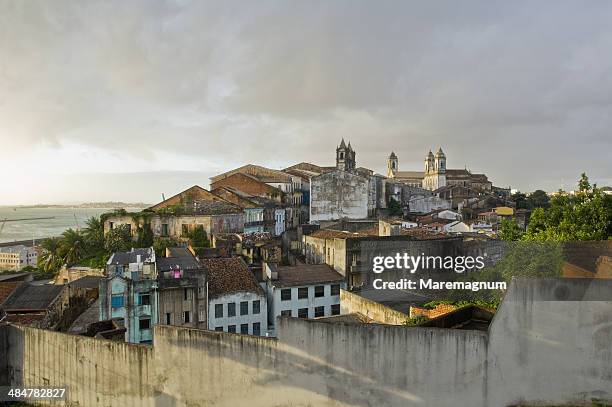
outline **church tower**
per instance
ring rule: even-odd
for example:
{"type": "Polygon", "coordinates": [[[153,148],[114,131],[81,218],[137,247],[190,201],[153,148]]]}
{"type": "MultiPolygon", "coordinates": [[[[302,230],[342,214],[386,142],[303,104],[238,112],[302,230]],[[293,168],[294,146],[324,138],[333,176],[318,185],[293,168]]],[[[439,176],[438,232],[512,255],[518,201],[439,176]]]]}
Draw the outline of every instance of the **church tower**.
{"type": "Polygon", "coordinates": [[[440,147],[435,155],[430,150],[425,159],[425,168],[424,177],[422,183],[422,188],[434,191],[433,190],[446,186],[446,156],[440,147]]]}
{"type": "Polygon", "coordinates": [[[396,173],[399,169],[398,164],[398,159],[394,152],[392,150],[392,152],[388,159],[388,168],[387,177],[390,178],[395,178],[396,173]]]}
{"type": "Polygon", "coordinates": [[[356,167],[356,162],[355,158],[356,154],[352,147],[349,141],[348,147],[345,143],[344,139],[342,139],[341,144],[337,147],[336,152],[336,168],[339,170],[350,172],[354,171],[356,167]]]}

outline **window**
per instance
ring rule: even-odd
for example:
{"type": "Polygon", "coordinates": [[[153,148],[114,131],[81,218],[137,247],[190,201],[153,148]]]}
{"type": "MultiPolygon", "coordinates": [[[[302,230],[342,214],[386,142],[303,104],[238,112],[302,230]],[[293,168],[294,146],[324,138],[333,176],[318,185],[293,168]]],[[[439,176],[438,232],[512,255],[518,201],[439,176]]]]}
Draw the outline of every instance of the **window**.
{"type": "Polygon", "coordinates": [[[184,300],[188,300],[188,289],[186,288],[184,288],[184,293],[183,291],[184,297],[183,295],[184,299],[184,300]]]}
{"type": "Polygon", "coordinates": [[[302,288],[298,288],[298,299],[307,299],[308,297],[308,287],[300,287],[302,288]]]}
{"type": "Polygon", "coordinates": [[[334,304],[332,305],[331,306],[331,314],[334,315],[339,315],[340,313],[340,304],[334,304]]]}
{"type": "Polygon", "coordinates": [[[240,327],[240,333],[243,334],[248,334],[248,324],[241,324],[240,327]]]}
{"type": "Polygon", "coordinates": [[[302,308],[298,309],[298,317],[301,318],[308,318],[308,308],[302,308]]]}
{"type": "Polygon", "coordinates": [[[215,318],[222,318],[223,316],[223,304],[216,304],[215,307],[215,318]]]}
{"type": "Polygon", "coordinates": [[[255,314],[259,314],[260,312],[260,300],[254,300],[252,304],[252,313],[255,314]]]}
{"type": "Polygon", "coordinates": [[[260,324],[258,321],[257,323],[253,323],[253,335],[260,336],[261,334],[261,329],[260,324]]]}
{"type": "Polygon", "coordinates": [[[139,305],[150,305],[150,295],[147,291],[147,293],[140,293],[139,296],[139,305]]]}
{"type": "Polygon", "coordinates": [[[281,292],[281,301],[290,301],[291,299],[291,289],[282,289],[281,292]]]}
{"type": "Polygon", "coordinates": [[[184,323],[190,323],[190,311],[184,311],[184,319],[183,317],[184,323]]]}
{"type": "Polygon", "coordinates": [[[234,303],[228,303],[228,317],[232,317],[236,316],[236,304],[234,303]]]}
{"type": "Polygon", "coordinates": [[[188,224],[182,224],[181,227],[181,233],[182,237],[188,237],[189,231],[188,224]]]}
{"type": "Polygon", "coordinates": [[[248,301],[243,301],[241,302],[240,303],[240,315],[248,315],[248,301]]]}
{"type": "Polygon", "coordinates": [[[112,308],[119,308],[124,306],[124,298],[123,294],[119,294],[117,295],[112,295],[111,298],[111,304],[112,308]]]}
{"type": "Polygon", "coordinates": [[[140,319],[139,322],[139,329],[142,330],[146,330],[151,328],[151,320],[150,318],[146,318],[144,319],[140,319]]]}
{"type": "Polygon", "coordinates": [[[315,307],[314,314],[315,317],[323,317],[324,315],[324,306],[317,306],[319,307],[315,307]]]}
{"type": "Polygon", "coordinates": [[[168,224],[162,224],[161,227],[161,236],[167,237],[169,233],[168,232],[168,224]]]}
{"type": "Polygon", "coordinates": [[[221,326],[217,327],[215,327],[215,331],[218,332],[223,332],[223,327],[221,326]]]}
{"type": "Polygon", "coordinates": [[[166,324],[169,325],[171,324],[171,318],[172,314],[171,313],[167,313],[165,314],[166,316],[166,324]]]}
{"type": "Polygon", "coordinates": [[[291,317],[292,315],[292,311],[290,310],[282,310],[281,312],[281,316],[287,316],[291,317]]]}
{"type": "Polygon", "coordinates": [[[323,297],[324,295],[324,290],[325,286],[315,286],[315,297],[323,297]]]}
{"type": "Polygon", "coordinates": [[[109,222],[109,229],[111,229],[111,231],[114,227],[114,222],[110,221],[112,222],[109,222]]]}
{"type": "Polygon", "coordinates": [[[331,294],[332,296],[336,296],[340,294],[340,285],[338,284],[335,284],[331,285],[331,294]]]}
{"type": "Polygon", "coordinates": [[[236,325],[228,325],[228,329],[227,332],[232,333],[236,333],[236,325]]]}

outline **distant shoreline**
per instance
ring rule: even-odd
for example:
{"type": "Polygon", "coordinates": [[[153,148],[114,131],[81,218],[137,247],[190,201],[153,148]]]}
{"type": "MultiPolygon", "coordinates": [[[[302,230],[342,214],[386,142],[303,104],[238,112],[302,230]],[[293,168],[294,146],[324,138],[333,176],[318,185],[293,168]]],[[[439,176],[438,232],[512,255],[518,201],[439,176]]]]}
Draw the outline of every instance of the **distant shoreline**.
{"type": "Polygon", "coordinates": [[[152,204],[138,203],[112,202],[94,202],[92,203],[74,204],[70,205],[66,204],[45,204],[23,205],[0,205],[0,208],[30,209],[47,209],[51,208],[70,209],[74,208],[87,209],[104,209],[127,208],[146,208],[152,206],[152,204]]]}

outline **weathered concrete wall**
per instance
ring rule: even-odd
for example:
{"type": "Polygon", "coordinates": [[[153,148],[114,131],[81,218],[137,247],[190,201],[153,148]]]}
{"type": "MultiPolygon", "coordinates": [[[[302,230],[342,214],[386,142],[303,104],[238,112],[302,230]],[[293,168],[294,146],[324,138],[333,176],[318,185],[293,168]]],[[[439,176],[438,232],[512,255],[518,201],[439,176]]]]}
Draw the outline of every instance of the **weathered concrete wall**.
{"type": "Polygon", "coordinates": [[[152,347],[107,341],[24,327],[8,326],[8,366],[9,381],[13,387],[27,387],[40,386],[67,387],[71,404],[78,406],[153,406],[156,381],[152,347]]]}
{"type": "Polygon", "coordinates": [[[340,294],[341,314],[360,313],[377,322],[385,324],[397,325],[401,325],[409,319],[409,316],[379,303],[367,299],[344,290],[341,290],[340,294]]]}
{"type": "Polygon", "coordinates": [[[345,218],[356,219],[366,218],[368,213],[370,190],[370,185],[368,179],[362,177],[345,171],[335,171],[312,178],[311,182],[310,221],[313,222],[345,218]]]}
{"type": "Polygon", "coordinates": [[[517,280],[511,285],[490,329],[490,340],[488,360],[487,405],[496,406],[507,406],[523,400],[534,401],[539,399],[548,405],[573,401],[590,403],[591,398],[612,400],[612,280],[596,281],[585,279],[548,279],[544,280],[517,280]]]}
{"type": "Polygon", "coordinates": [[[450,406],[462,405],[479,406],[483,404],[486,345],[486,333],[452,330],[418,329],[387,326],[330,324],[304,321],[288,318],[279,318],[279,341],[271,339],[168,327],[156,328],[156,365],[161,385],[159,390],[166,399],[177,405],[198,405],[235,406],[244,405],[248,399],[248,406],[406,406],[415,405],[450,406]]]}
{"type": "Polygon", "coordinates": [[[70,386],[70,406],[242,406],[340,406],[507,406],[520,401],[540,401],[548,404],[612,398],[612,281],[571,279],[567,280],[516,281],[510,288],[489,332],[379,325],[334,324],[281,317],[277,323],[278,340],[168,326],[156,326],[154,347],[119,343],[13,326],[0,327],[0,342],[4,333],[9,342],[0,353],[0,373],[2,369],[2,356],[7,355],[7,372],[12,385],[70,386]]]}

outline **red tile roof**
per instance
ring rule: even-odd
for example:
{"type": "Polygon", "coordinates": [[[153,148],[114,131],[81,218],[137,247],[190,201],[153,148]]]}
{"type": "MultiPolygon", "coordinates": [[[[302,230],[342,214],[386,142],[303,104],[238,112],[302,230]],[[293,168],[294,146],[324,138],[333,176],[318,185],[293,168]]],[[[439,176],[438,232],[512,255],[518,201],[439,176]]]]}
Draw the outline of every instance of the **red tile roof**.
{"type": "Polygon", "coordinates": [[[232,257],[230,258],[208,258],[200,259],[201,264],[208,269],[208,292],[210,298],[217,298],[227,294],[242,292],[252,292],[260,295],[264,295],[263,289],[258,284],[253,274],[248,268],[245,262],[239,257],[232,257]]]}
{"type": "Polygon", "coordinates": [[[17,287],[23,283],[22,281],[16,281],[14,282],[0,282],[0,305],[5,302],[8,297],[12,294],[17,287]]]}

